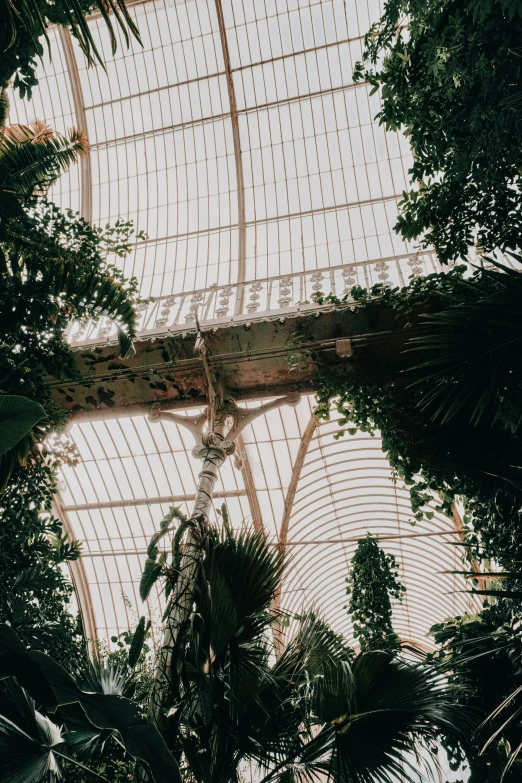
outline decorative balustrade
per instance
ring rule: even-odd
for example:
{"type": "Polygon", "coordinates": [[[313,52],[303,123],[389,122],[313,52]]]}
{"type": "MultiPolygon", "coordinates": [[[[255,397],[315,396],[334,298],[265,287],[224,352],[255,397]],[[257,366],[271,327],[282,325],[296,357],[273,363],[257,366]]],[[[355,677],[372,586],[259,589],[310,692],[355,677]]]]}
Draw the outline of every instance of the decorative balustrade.
{"type": "MultiPolygon", "coordinates": [[[[160,297],[141,304],[137,308],[138,323],[137,334],[148,335],[170,331],[181,331],[193,328],[197,316],[200,323],[215,324],[281,314],[309,309],[315,306],[318,296],[332,294],[341,298],[349,294],[353,286],[370,287],[378,283],[394,286],[407,284],[410,277],[428,274],[442,270],[433,252],[423,252],[360,263],[312,270],[241,283],[232,283],[222,286],[214,285],[204,289],[160,297]]],[[[108,318],[102,318],[96,323],[72,324],[69,333],[69,340],[74,345],[96,343],[114,339],[115,331],[113,323],[108,318]]]]}

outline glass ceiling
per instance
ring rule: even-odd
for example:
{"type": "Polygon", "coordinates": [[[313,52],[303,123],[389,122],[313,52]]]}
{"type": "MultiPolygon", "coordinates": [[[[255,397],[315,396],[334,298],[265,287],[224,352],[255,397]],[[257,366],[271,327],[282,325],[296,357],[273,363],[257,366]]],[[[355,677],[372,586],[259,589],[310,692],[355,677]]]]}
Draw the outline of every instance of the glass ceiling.
{"type": "MultiPolygon", "coordinates": [[[[459,538],[453,522],[440,514],[413,527],[409,496],[401,482],[393,482],[391,470],[383,454],[380,439],[362,433],[335,441],[336,421],[317,425],[312,412],[313,399],[306,395],[296,408],[284,407],[261,416],[245,429],[240,447],[248,467],[236,470],[232,458],[225,463],[216,487],[216,507],[226,502],[234,527],[261,523],[274,544],[285,543],[290,561],[280,605],[295,614],[310,606],[324,612],[336,630],[350,636],[351,630],[345,607],[345,579],[357,539],[369,531],[382,537],[384,548],[396,556],[407,592],[402,604],[394,612],[395,629],[405,640],[426,646],[429,627],[447,616],[461,614],[471,607],[461,579],[448,572],[461,569],[459,538]]],[[[191,456],[193,441],[187,430],[173,421],[150,422],[145,415],[73,423],[70,433],[82,459],[76,467],[64,467],[59,511],[66,526],[85,543],[82,564],[93,626],[98,636],[105,639],[134,625],[139,615],[145,611],[159,624],[163,609],[157,593],[144,608],[137,593],[148,541],[172,503],[189,512],[200,463],[191,456]]]]}
{"type": "MultiPolygon", "coordinates": [[[[11,121],[46,120],[61,131],[73,124],[88,129],[91,153],[56,184],[51,197],[97,223],[130,218],[148,237],[125,262],[124,271],[139,277],[142,296],[158,296],[341,265],[361,265],[413,251],[391,231],[412,158],[401,135],[386,132],[372,120],[380,105],[366,84],[353,85],[351,74],[361,51],[362,37],[381,10],[374,0],[150,0],[130,7],[142,35],[143,50],[135,41],[112,57],[106,29],[95,17],[89,22],[98,46],[104,51],[108,69],[86,68],[83,56],[66,30],[51,30],[52,61],[46,56],[32,102],[13,101],[11,121]]],[[[350,634],[343,584],[356,539],[368,530],[383,536],[385,549],[396,554],[408,593],[395,614],[396,629],[404,639],[424,644],[431,624],[464,611],[468,601],[462,582],[447,572],[461,567],[453,521],[440,516],[411,528],[408,495],[401,483],[394,484],[379,440],[362,434],[334,441],[335,423],[314,426],[311,398],[304,398],[298,407],[271,411],[245,430],[240,448],[248,457],[243,472],[226,463],[216,493],[227,502],[234,524],[261,523],[273,540],[286,543],[291,559],[281,603],[293,612],[311,604],[325,613],[337,630],[350,634]]],[[[174,422],[149,422],[144,415],[73,423],[70,432],[82,458],[78,466],[64,469],[59,509],[65,525],[85,543],[85,555],[73,573],[89,631],[103,638],[128,628],[143,610],[136,592],[147,543],[170,504],[190,505],[199,465],[190,454],[191,436],[174,422]]],[[[147,609],[155,620],[161,617],[156,598],[147,609]]]]}

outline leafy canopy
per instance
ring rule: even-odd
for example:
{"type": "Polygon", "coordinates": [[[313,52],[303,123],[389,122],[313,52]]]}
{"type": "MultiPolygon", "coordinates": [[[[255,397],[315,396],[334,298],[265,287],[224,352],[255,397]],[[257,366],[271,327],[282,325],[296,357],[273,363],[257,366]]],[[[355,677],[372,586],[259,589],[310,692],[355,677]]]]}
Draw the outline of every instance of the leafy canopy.
{"type": "MultiPolygon", "coordinates": [[[[270,546],[263,534],[247,530],[235,535],[227,520],[221,532],[211,527],[200,540],[203,550],[194,584],[190,586],[194,600],[193,614],[178,635],[172,653],[170,669],[162,671],[167,694],[165,738],[174,755],[183,760],[182,774],[200,783],[228,783],[239,780],[244,763],[251,762],[261,770],[262,782],[303,783],[324,774],[337,783],[391,783],[400,771],[405,780],[418,780],[418,772],[409,768],[407,758],[423,741],[430,743],[443,731],[457,737],[458,716],[443,678],[420,663],[402,661],[388,652],[372,651],[356,655],[334,631],[312,611],[290,623],[292,627],[279,658],[274,653],[273,628],[284,619],[272,601],[280,589],[284,563],[280,549],[270,546]]],[[[189,522],[175,508],[149,543],[148,561],[160,566],[158,577],[166,580],[171,601],[178,601],[179,569],[180,564],[178,531],[189,522]]],[[[151,570],[142,584],[142,594],[147,594],[152,582],[151,570]]]]}
{"type": "MultiPolygon", "coordinates": [[[[143,717],[137,705],[119,693],[119,688],[112,680],[110,689],[98,676],[101,688],[95,691],[85,691],[64,668],[46,654],[25,648],[15,632],[7,625],[0,625],[0,680],[13,677],[45,711],[53,713],[61,708],[64,716],[78,716],[94,735],[99,735],[100,731],[117,732],[126,750],[132,757],[145,763],[150,770],[155,783],[180,783],[181,779],[176,761],[168,751],[156,727],[143,717]]],[[[42,776],[39,770],[43,761],[52,771],[52,763],[56,764],[54,745],[62,743],[56,729],[47,723],[54,736],[48,746],[40,749],[31,778],[26,773],[27,759],[23,759],[22,746],[24,737],[11,732],[10,741],[3,746],[3,769],[8,769],[12,776],[3,779],[23,783],[40,783],[42,776]]],[[[0,727],[6,723],[0,714],[0,727]]]]}
{"type": "Polygon", "coordinates": [[[415,156],[410,174],[415,188],[403,194],[401,213],[395,228],[408,240],[420,238],[423,245],[434,245],[440,260],[445,261],[466,255],[469,246],[476,242],[482,249],[503,248],[517,249],[522,234],[521,185],[522,161],[522,125],[519,120],[522,92],[522,0],[386,0],[382,15],[366,35],[362,62],[357,64],[354,79],[368,81],[374,90],[381,89],[382,108],[377,117],[388,130],[403,129],[415,156]]]}
{"type": "Polygon", "coordinates": [[[449,756],[452,770],[469,768],[470,782],[486,780],[490,783],[514,783],[520,779],[522,761],[517,759],[522,738],[519,718],[522,707],[521,685],[522,645],[520,603],[504,598],[493,604],[486,603],[478,614],[448,619],[432,628],[431,632],[439,650],[431,656],[432,662],[449,680],[453,688],[454,698],[472,717],[474,728],[464,758],[461,747],[444,739],[443,743],[449,756]],[[512,769],[506,768],[511,759],[512,769]],[[497,709],[505,702],[503,710],[497,709]]]}
{"type": "Polygon", "coordinates": [[[15,395],[0,396],[0,456],[13,448],[25,437],[35,424],[45,418],[45,412],[41,405],[27,398],[15,395]]]}

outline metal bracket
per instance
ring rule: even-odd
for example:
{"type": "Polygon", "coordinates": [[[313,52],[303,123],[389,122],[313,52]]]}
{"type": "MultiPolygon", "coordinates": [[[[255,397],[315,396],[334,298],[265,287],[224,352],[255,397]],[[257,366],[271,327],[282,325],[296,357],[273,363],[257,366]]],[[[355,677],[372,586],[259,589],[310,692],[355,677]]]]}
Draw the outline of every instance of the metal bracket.
{"type": "MultiPolygon", "coordinates": [[[[302,398],[298,393],[292,393],[252,408],[240,408],[230,396],[226,396],[223,388],[210,367],[207,359],[208,351],[205,340],[200,328],[196,312],[196,321],[198,329],[194,350],[202,362],[206,381],[208,402],[204,413],[187,416],[161,410],[159,403],[154,405],[148,417],[150,421],[167,420],[173,421],[189,430],[195,439],[194,455],[202,458],[202,449],[216,448],[221,449],[227,454],[233,453],[235,449],[234,442],[243,429],[260,416],[284,405],[297,406],[302,398]]],[[[237,460],[239,466],[242,460],[237,460]]]]}

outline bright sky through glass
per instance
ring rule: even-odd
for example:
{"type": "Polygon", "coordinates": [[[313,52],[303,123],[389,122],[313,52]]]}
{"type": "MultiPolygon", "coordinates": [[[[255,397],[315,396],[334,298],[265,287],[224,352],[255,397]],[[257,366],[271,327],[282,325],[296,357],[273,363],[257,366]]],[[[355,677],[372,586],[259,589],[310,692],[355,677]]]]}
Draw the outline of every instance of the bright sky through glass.
{"type": "MultiPolygon", "coordinates": [[[[143,50],[135,41],[112,57],[105,26],[95,19],[89,23],[108,67],[87,69],[82,55],[66,31],[52,32],[52,61],[46,56],[32,103],[14,102],[11,120],[45,119],[61,131],[73,124],[87,129],[91,145],[89,156],[59,181],[51,196],[97,223],[129,218],[149,236],[125,262],[125,272],[139,276],[142,296],[161,296],[230,283],[385,259],[412,251],[392,230],[412,157],[402,136],[386,132],[372,119],[379,109],[379,97],[365,84],[353,85],[352,69],[361,52],[362,37],[379,13],[378,2],[357,0],[151,0],[130,6],[144,43],[143,50]]],[[[311,399],[305,398],[297,408],[276,410],[259,419],[242,434],[250,472],[236,470],[229,459],[221,473],[216,504],[227,502],[234,525],[260,520],[273,541],[285,540],[291,559],[281,603],[296,613],[313,603],[340,631],[351,634],[345,609],[345,577],[357,537],[369,531],[388,537],[383,546],[396,555],[408,593],[394,614],[397,632],[409,641],[426,644],[431,624],[464,611],[468,602],[463,583],[447,572],[461,568],[453,521],[440,516],[412,527],[407,490],[394,483],[379,440],[362,434],[334,441],[335,423],[313,427],[311,399]]],[[[143,416],[75,423],[70,431],[82,457],[78,467],[63,469],[62,515],[74,535],[85,541],[81,602],[91,607],[92,622],[100,638],[127,629],[144,610],[136,593],[147,542],[172,502],[189,508],[199,466],[190,454],[190,436],[173,422],[151,423],[143,416]]],[[[157,596],[145,610],[158,619],[157,596]]]]}

